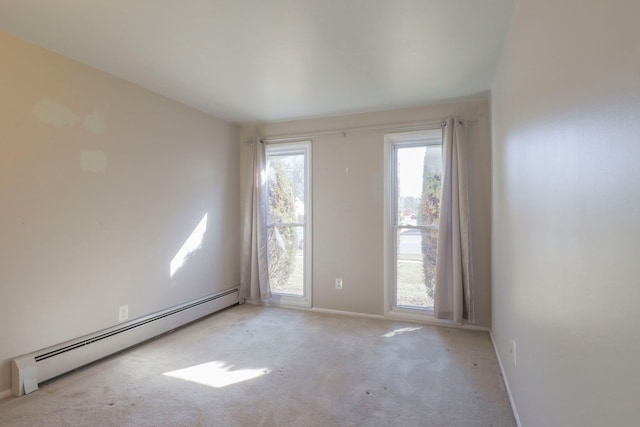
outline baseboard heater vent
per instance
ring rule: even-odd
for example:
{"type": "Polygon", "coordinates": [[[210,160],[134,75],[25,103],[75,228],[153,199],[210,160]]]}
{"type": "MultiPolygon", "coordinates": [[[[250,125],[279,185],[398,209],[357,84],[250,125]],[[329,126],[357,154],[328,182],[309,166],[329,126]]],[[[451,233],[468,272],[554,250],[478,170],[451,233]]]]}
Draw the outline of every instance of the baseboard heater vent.
{"type": "Polygon", "coordinates": [[[12,393],[17,397],[37,390],[39,383],[63,374],[176,328],[202,317],[238,303],[238,288],[233,288],[228,290],[201,298],[148,315],[117,326],[15,358],[11,364],[12,393]]]}

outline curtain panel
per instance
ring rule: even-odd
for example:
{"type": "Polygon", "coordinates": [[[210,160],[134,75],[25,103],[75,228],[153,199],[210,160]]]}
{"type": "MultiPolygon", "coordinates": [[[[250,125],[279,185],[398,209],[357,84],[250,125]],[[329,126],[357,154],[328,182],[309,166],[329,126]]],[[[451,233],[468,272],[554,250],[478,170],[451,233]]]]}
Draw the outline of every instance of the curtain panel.
{"type": "Polygon", "coordinates": [[[247,152],[247,172],[244,191],[245,199],[243,215],[242,242],[242,264],[240,288],[239,295],[240,303],[247,301],[261,301],[271,298],[271,293],[268,274],[267,229],[266,225],[267,193],[267,181],[265,144],[258,139],[253,139],[247,152]]]}
{"type": "Polygon", "coordinates": [[[437,247],[436,282],[434,301],[434,314],[436,318],[452,320],[460,324],[465,318],[471,323],[475,323],[471,278],[471,244],[469,228],[469,213],[467,171],[467,148],[466,127],[459,118],[448,118],[443,131],[443,176],[440,206],[440,223],[437,247]]]}

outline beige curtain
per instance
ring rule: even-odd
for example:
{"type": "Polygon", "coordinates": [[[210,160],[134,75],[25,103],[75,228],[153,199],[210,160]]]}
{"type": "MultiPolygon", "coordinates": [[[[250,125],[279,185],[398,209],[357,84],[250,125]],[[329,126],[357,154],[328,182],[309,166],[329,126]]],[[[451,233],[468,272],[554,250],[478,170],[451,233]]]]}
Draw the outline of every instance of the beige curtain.
{"type": "Polygon", "coordinates": [[[247,301],[259,301],[271,298],[271,293],[268,274],[267,236],[266,221],[266,208],[267,186],[265,145],[259,139],[255,139],[247,151],[247,173],[244,192],[245,198],[243,217],[242,267],[239,297],[241,303],[247,301]]]}
{"type": "Polygon", "coordinates": [[[440,319],[449,319],[461,324],[465,317],[471,323],[475,323],[471,280],[469,214],[467,176],[467,153],[466,128],[459,118],[448,118],[443,131],[443,175],[440,211],[440,224],[437,248],[436,283],[434,302],[434,315],[440,319]]]}

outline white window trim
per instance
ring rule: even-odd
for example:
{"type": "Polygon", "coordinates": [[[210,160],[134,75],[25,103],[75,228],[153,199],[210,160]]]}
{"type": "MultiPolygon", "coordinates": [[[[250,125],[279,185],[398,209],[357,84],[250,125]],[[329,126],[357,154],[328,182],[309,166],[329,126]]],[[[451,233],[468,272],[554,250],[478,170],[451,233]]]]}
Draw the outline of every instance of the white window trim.
{"type": "Polygon", "coordinates": [[[296,296],[281,294],[273,294],[272,298],[264,302],[265,305],[289,306],[302,307],[312,307],[312,197],[312,186],[311,182],[312,174],[312,140],[282,143],[270,143],[265,148],[267,157],[271,155],[288,154],[305,153],[305,199],[304,203],[305,209],[304,240],[304,282],[303,287],[304,296],[296,296]]]}
{"type": "Polygon", "coordinates": [[[396,267],[395,263],[397,256],[396,232],[397,198],[396,192],[397,166],[396,152],[395,148],[399,146],[404,147],[431,145],[442,145],[442,136],[441,127],[433,127],[416,131],[385,134],[384,139],[384,213],[383,217],[384,229],[383,241],[384,249],[384,265],[383,269],[384,279],[384,287],[383,312],[385,317],[402,320],[433,320],[440,323],[434,316],[433,308],[419,308],[399,307],[395,305],[396,298],[396,267]]]}

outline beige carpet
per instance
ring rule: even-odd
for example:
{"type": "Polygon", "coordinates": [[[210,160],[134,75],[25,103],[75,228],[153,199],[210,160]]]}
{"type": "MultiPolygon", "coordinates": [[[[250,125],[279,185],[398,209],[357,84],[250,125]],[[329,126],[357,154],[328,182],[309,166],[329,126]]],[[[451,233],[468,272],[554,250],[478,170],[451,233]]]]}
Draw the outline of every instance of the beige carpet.
{"type": "Polygon", "coordinates": [[[274,308],[243,305],[223,311],[166,336],[136,347],[42,385],[38,391],[29,395],[0,401],[0,426],[402,426],[511,426],[515,423],[488,333],[274,308]]]}

